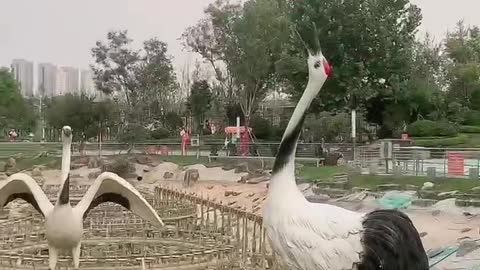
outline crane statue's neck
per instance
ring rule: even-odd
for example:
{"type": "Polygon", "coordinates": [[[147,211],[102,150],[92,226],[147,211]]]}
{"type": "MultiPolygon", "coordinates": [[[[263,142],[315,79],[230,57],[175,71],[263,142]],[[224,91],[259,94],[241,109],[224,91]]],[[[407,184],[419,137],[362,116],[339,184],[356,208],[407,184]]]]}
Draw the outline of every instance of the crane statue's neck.
{"type": "Polygon", "coordinates": [[[276,157],[272,173],[272,178],[271,185],[276,185],[276,182],[283,181],[289,181],[295,186],[295,157],[298,140],[308,108],[325,81],[320,81],[309,79],[307,86],[292,115],[282,138],[276,157]]]}
{"type": "Polygon", "coordinates": [[[69,139],[64,139],[63,144],[62,155],[61,176],[62,184],[59,192],[58,199],[56,205],[61,205],[68,204],[69,202],[69,177],[71,158],[71,140],[69,139]]]}

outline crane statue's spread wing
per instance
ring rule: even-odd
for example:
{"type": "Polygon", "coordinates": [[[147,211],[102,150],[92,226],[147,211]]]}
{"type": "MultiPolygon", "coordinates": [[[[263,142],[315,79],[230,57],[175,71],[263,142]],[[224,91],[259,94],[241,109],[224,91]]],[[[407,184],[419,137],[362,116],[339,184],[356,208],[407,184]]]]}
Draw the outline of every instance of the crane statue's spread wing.
{"type": "Polygon", "coordinates": [[[164,226],[163,222],[153,208],[133,186],[124,179],[114,173],[108,172],[104,172],[98,177],[75,208],[75,210],[85,218],[90,210],[102,203],[107,202],[113,202],[121,205],[131,211],[135,214],[155,225],[160,226],[164,226]]]}
{"type": "Polygon", "coordinates": [[[12,175],[0,184],[0,207],[4,207],[6,205],[10,202],[16,199],[22,199],[32,205],[39,213],[45,217],[53,208],[53,206],[43,191],[33,178],[26,174],[22,173],[17,173],[12,175]]]}
{"type": "Polygon", "coordinates": [[[362,224],[361,223],[363,214],[352,212],[342,208],[330,205],[316,204],[307,204],[306,207],[299,208],[295,213],[279,219],[275,218],[266,224],[269,238],[275,251],[279,254],[283,261],[289,269],[307,269],[311,270],[354,269],[356,264],[360,259],[360,254],[362,250],[361,241],[362,224]]]}

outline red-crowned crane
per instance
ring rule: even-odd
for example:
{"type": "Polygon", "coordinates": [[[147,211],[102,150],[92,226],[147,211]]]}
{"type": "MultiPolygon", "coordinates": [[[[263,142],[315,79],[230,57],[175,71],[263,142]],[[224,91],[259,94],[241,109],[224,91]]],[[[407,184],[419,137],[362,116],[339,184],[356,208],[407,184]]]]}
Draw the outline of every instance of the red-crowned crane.
{"type": "Polygon", "coordinates": [[[321,51],[315,25],[313,44],[307,44],[306,39],[300,36],[308,52],[308,82],[305,90],[297,105],[285,131],[276,157],[269,186],[268,197],[263,211],[264,225],[273,250],[288,270],[381,270],[424,270],[429,269],[428,259],[417,230],[407,215],[397,210],[377,210],[366,214],[351,211],[333,205],[308,202],[297,187],[295,179],[295,156],[298,138],[309,106],[331,73],[331,68],[321,51]]]}
{"type": "Polygon", "coordinates": [[[70,127],[64,126],[62,132],[63,151],[62,156],[62,183],[56,204],[53,206],[43,191],[33,178],[23,173],[14,174],[7,178],[0,186],[0,208],[16,199],[22,199],[31,204],[45,219],[45,235],[48,242],[49,252],[49,270],[55,270],[59,250],[65,250],[72,253],[74,269],[78,270],[80,261],[81,241],[83,233],[83,220],[91,209],[104,202],[113,202],[121,205],[156,226],[163,227],[163,222],[152,207],[133,186],[124,179],[113,173],[105,172],[98,176],[79,203],[74,207],[70,206],[69,191],[69,178],[71,155],[72,132],[70,127]]]}

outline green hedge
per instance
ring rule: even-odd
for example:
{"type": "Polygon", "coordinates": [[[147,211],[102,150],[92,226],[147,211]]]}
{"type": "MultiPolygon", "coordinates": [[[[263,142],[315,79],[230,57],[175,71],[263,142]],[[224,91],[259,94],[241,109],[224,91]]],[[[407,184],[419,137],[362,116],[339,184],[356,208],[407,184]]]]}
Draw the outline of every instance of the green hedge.
{"type": "Polygon", "coordinates": [[[449,123],[445,121],[438,121],[438,122],[427,120],[420,120],[410,124],[408,127],[408,132],[410,136],[415,137],[421,137],[444,136],[454,136],[458,134],[458,128],[453,124],[449,123]]]}
{"type": "Polygon", "coordinates": [[[471,111],[466,112],[464,124],[467,125],[475,126],[479,126],[480,124],[480,111],[471,110],[471,111]]]}
{"type": "Polygon", "coordinates": [[[463,133],[471,133],[473,134],[480,133],[480,126],[461,126],[460,128],[460,132],[463,133]]]}
{"type": "Polygon", "coordinates": [[[467,143],[469,138],[468,137],[468,136],[464,134],[461,134],[455,137],[443,138],[439,139],[415,140],[415,145],[426,147],[442,147],[455,146],[467,143]]]}

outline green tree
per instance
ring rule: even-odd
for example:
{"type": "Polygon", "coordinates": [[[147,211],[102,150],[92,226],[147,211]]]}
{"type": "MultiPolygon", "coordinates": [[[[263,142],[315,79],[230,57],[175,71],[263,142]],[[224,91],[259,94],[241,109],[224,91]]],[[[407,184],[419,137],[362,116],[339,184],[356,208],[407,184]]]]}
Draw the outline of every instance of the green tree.
{"type": "Polygon", "coordinates": [[[97,40],[96,46],[92,49],[92,55],[96,63],[91,66],[94,73],[94,79],[98,90],[108,94],[115,92],[119,93],[123,96],[125,101],[128,106],[135,106],[138,101],[138,80],[136,74],[139,67],[140,59],[139,52],[128,48],[132,41],[128,36],[127,31],[112,31],[107,34],[107,44],[97,40]]]}
{"type": "Polygon", "coordinates": [[[86,135],[87,139],[96,136],[107,127],[112,127],[116,125],[118,121],[118,112],[115,103],[110,101],[94,102],[94,100],[84,95],[81,96],[69,95],[54,97],[51,101],[47,103],[47,108],[45,112],[45,117],[49,126],[59,129],[66,125],[71,126],[74,132],[75,139],[79,139],[82,133],[86,135]]]}
{"type": "Polygon", "coordinates": [[[242,6],[232,5],[226,0],[218,0],[205,10],[206,18],[193,27],[188,29],[183,35],[186,45],[194,51],[200,53],[212,66],[216,73],[216,78],[224,88],[225,100],[229,100],[228,108],[232,106],[231,100],[236,100],[242,109],[247,125],[250,117],[256,110],[259,102],[264,98],[269,88],[274,85],[275,62],[279,59],[283,45],[288,37],[288,19],[281,10],[279,1],[273,0],[264,0],[248,1],[242,6]],[[226,72],[222,71],[221,66],[225,67],[226,72]]]}
{"type": "Polygon", "coordinates": [[[126,105],[123,112],[126,122],[134,121],[146,125],[163,120],[164,113],[173,110],[178,103],[178,85],[172,63],[172,58],[167,52],[167,44],[155,38],[150,39],[144,42],[143,50],[134,50],[130,48],[132,40],[128,36],[126,31],[112,31],[107,34],[107,43],[98,41],[92,52],[95,62],[91,67],[95,74],[94,78],[98,89],[103,92],[108,93],[118,92],[120,103],[126,105]]]}
{"type": "MultiPolygon", "coordinates": [[[[320,33],[320,39],[323,53],[334,68],[332,78],[327,81],[317,101],[312,104],[317,111],[324,110],[338,111],[353,107],[364,107],[367,111],[367,120],[383,126],[391,121],[386,110],[397,104],[396,97],[398,93],[404,91],[410,78],[416,30],[421,20],[420,10],[407,0],[355,0],[351,1],[331,0],[307,0],[301,1],[287,0],[287,11],[292,23],[296,25],[300,34],[310,31],[313,22],[317,25],[320,33]]],[[[282,78],[287,79],[291,87],[287,88],[294,98],[299,98],[303,92],[305,86],[307,73],[303,46],[297,38],[292,36],[291,41],[286,50],[283,59],[278,64],[278,71],[282,78]]],[[[385,136],[392,136],[392,130],[388,128],[384,131],[385,136]]]]}
{"type": "Polygon", "coordinates": [[[191,91],[190,95],[187,101],[187,109],[190,111],[197,123],[198,131],[201,135],[202,132],[203,122],[205,118],[205,114],[210,110],[212,98],[210,88],[207,81],[203,80],[201,81],[197,81],[192,84],[191,91]]]}
{"type": "Polygon", "coordinates": [[[35,124],[35,115],[32,108],[28,103],[21,95],[18,85],[15,80],[12,73],[11,74],[7,68],[0,68],[0,129],[11,128],[33,131],[35,124]]]}
{"type": "Polygon", "coordinates": [[[445,49],[450,60],[451,60],[447,70],[449,83],[448,94],[450,100],[456,100],[465,106],[477,106],[470,100],[476,96],[471,97],[476,91],[480,91],[480,41],[479,28],[475,26],[473,27],[467,27],[462,21],[458,21],[456,30],[454,32],[447,34],[445,45],[445,49]]]}

